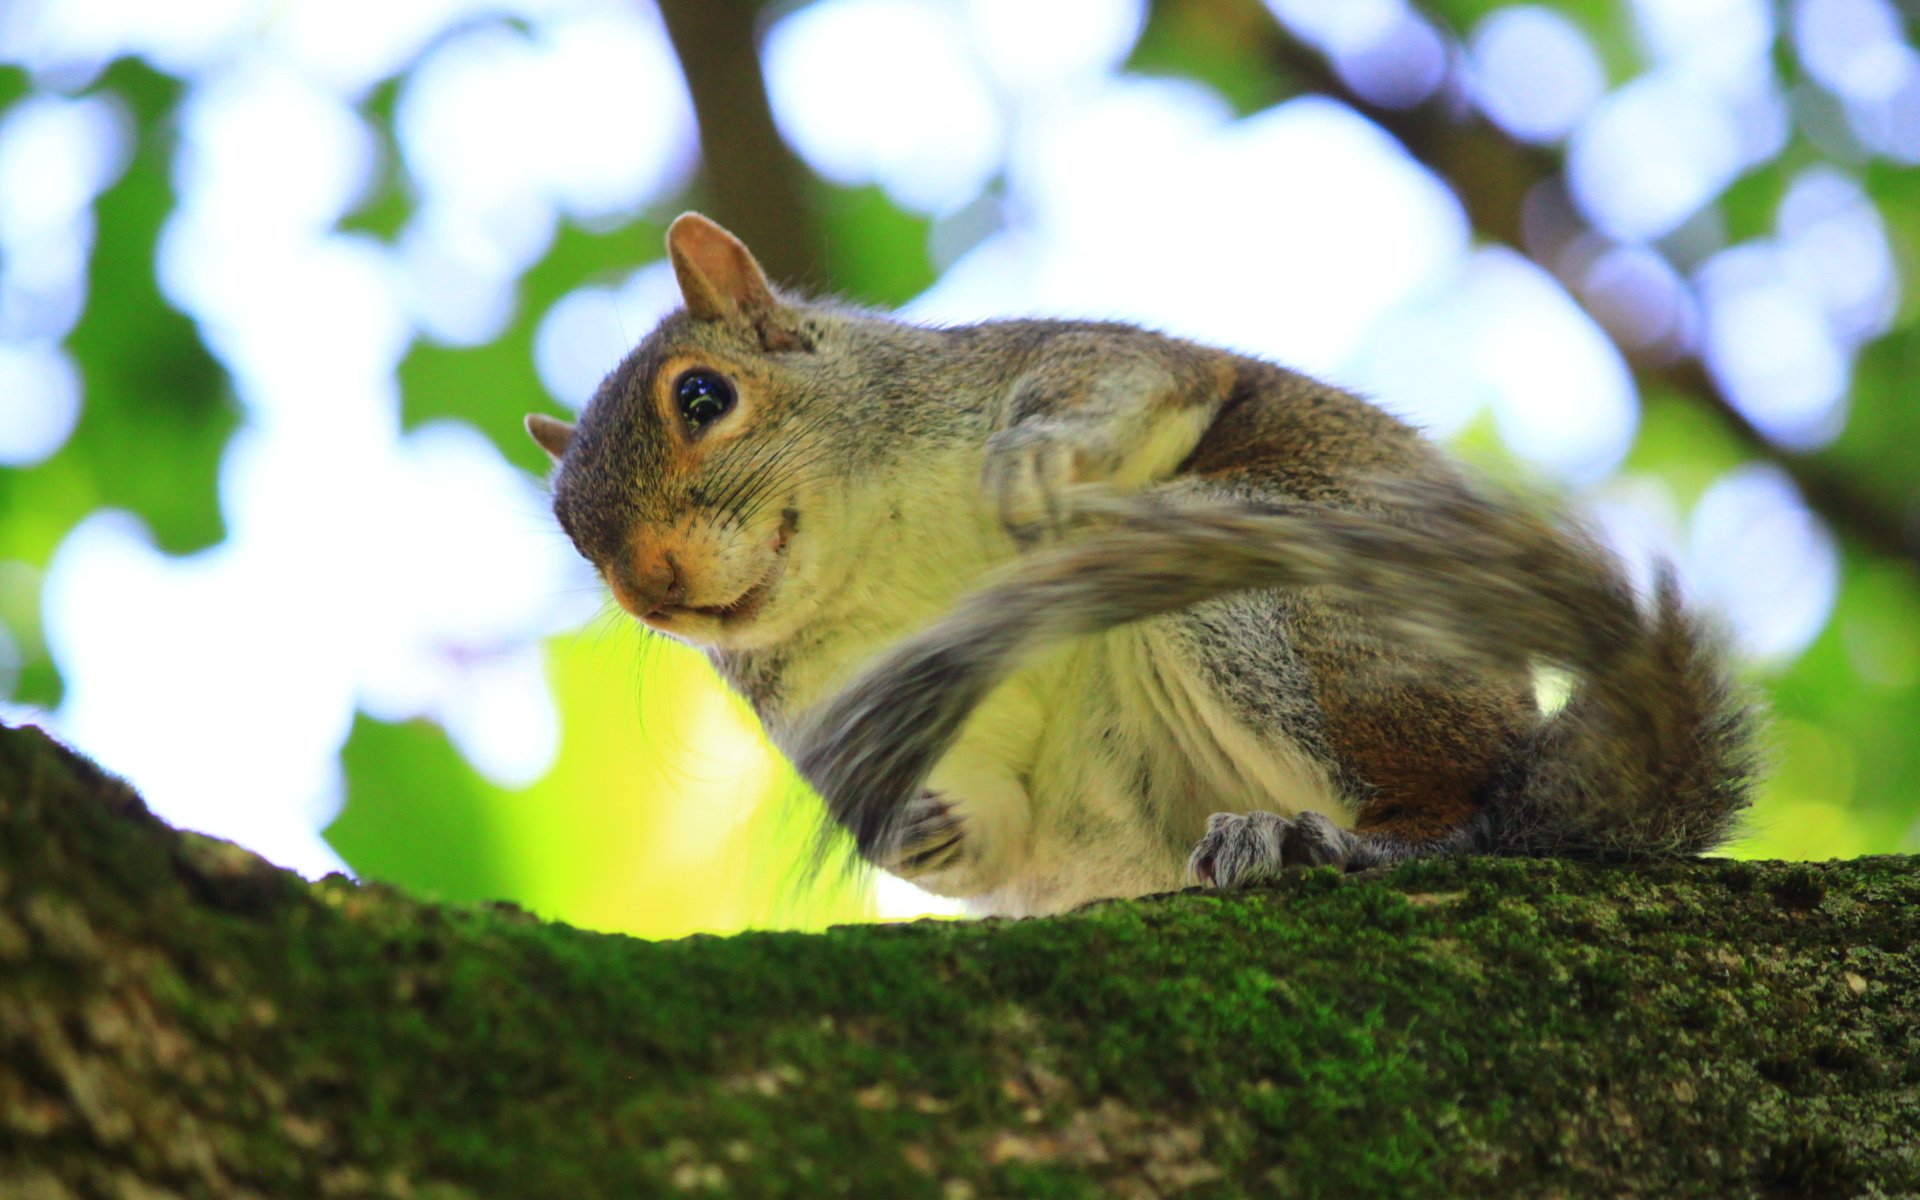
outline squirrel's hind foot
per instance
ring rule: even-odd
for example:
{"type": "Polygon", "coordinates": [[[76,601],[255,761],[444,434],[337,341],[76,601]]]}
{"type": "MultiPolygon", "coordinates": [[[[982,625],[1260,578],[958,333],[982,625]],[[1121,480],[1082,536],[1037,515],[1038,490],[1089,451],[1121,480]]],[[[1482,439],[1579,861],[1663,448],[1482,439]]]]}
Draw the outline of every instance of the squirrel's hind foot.
{"type": "Polygon", "coordinates": [[[1201,886],[1227,890],[1275,876],[1290,866],[1346,865],[1350,859],[1354,836],[1320,813],[1302,812],[1290,820],[1262,810],[1245,814],[1217,813],[1209,817],[1207,829],[1188,859],[1188,876],[1201,886]]]}

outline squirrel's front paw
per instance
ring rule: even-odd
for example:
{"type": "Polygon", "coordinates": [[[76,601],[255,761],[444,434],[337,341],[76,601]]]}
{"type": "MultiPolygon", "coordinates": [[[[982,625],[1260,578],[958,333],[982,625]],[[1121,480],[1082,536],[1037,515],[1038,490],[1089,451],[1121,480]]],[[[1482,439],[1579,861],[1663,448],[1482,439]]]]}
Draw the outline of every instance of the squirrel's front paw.
{"type": "Polygon", "coordinates": [[[1216,813],[1209,818],[1206,832],[1194,848],[1188,861],[1188,877],[1203,886],[1227,890],[1274,876],[1290,866],[1346,865],[1351,835],[1323,815],[1304,811],[1291,820],[1258,810],[1248,814],[1216,813]]]}
{"type": "Polygon", "coordinates": [[[1085,476],[1086,456],[1082,448],[1048,431],[1027,426],[1018,426],[995,433],[988,441],[982,476],[983,491],[996,509],[1000,521],[1017,543],[1026,546],[1062,533],[1071,517],[1065,494],[1085,476]]]}
{"type": "Polygon", "coordinates": [[[908,878],[938,870],[952,864],[961,854],[965,839],[964,822],[956,809],[935,792],[923,791],[906,809],[892,852],[875,864],[895,875],[908,878]]]}

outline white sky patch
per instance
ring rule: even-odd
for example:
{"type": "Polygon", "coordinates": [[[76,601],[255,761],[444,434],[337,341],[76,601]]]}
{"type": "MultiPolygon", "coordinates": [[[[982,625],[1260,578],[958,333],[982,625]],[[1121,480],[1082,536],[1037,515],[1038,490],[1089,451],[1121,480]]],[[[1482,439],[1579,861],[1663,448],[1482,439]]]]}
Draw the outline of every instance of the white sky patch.
{"type": "Polygon", "coordinates": [[[1777,157],[1790,133],[1790,117],[1773,65],[1775,25],[1771,0],[1635,0],[1632,6],[1640,35],[1655,66],[1653,76],[1679,81],[1718,98],[1733,133],[1734,159],[1745,167],[1777,157]]]}
{"type": "Polygon", "coordinates": [[[1502,437],[1515,451],[1573,483],[1590,483],[1616,470],[1631,445],[1638,418],[1636,393],[1629,370],[1608,338],[1550,276],[1519,254],[1503,247],[1476,252],[1464,288],[1464,302],[1478,320],[1471,334],[1475,369],[1489,384],[1502,437]]]}
{"type": "Polygon", "coordinates": [[[584,221],[626,215],[633,208],[680,186],[693,169],[698,133],[679,65],[653,7],[621,2],[602,11],[561,18],[543,26],[535,89],[542,102],[537,139],[524,150],[543,170],[553,198],[563,211],[584,221]]]}
{"type": "Polygon", "coordinates": [[[1267,0],[1267,7],[1296,35],[1326,53],[1339,77],[1367,100],[1390,107],[1408,107],[1427,98],[1446,76],[1451,51],[1447,41],[1403,0],[1342,0],[1337,4],[1318,0],[1267,0]]]}
{"type": "Polygon", "coordinates": [[[1267,7],[1295,33],[1323,50],[1335,55],[1359,54],[1389,36],[1408,12],[1405,0],[1343,0],[1339,3],[1326,3],[1322,0],[1267,0],[1267,7]]]}
{"type": "Polygon", "coordinates": [[[1794,42],[1808,73],[1843,102],[1848,121],[1858,139],[1873,152],[1908,164],[1920,162],[1920,51],[1906,41],[1899,11],[1886,0],[1798,0],[1790,10],[1794,42]]]}
{"type": "Polygon", "coordinates": [[[1891,326],[1899,297],[1899,280],[1884,222],[1877,208],[1858,182],[1834,168],[1815,165],[1796,177],[1783,198],[1776,219],[1787,274],[1822,305],[1835,332],[1845,342],[1859,344],[1883,333],[1891,326]]]}
{"type": "Polygon", "coordinates": [[[1608,338],[1551,277],[1510,249],[1490,248],[1473,253],[1455,277],[1378,325],[1343,377],[1389,410],[1442,437],[1458,431],[1479,411],[1491,407],[1505,442],[1521,456],[1575,485],[1592,483],[1617,468],[1631,444],[1638,419],[1637,396],[1629,370],[1608,338]]]}
{"type": "Polygon", "coordinates": [[[82,312],[94,231],[91,205],[95,197],[118,178],[130,152],[126,119],[116,105],[101,96],[70,100],[38,95],[15,103],[0,122],[0,341],[52,341],[66,336],[82,312]]]}
{"type": "Polygon", "coordinates": [[[410,75],[397,110],[396,127],[409,169],[423,194],[419,211],[402,236],[400,252],[408,307],[422,330],[442,343],[477,344],[496,336],[512,316],[514,282],[549,249],[559,214],[590,221],[623,214],[679,187],[693,167],[697,139],[690,102],[665,33],[652,9],[622,6],[553,20],[528,36],[502,25],[483,26],[455,36],[433,50],[410,75]]]}
{"type": "Polygon", "coordinates": [[[275,0],[272,19],[264,27],[265,41],[275,52],[330,89],[346,96],[358,96],[379,81],[404,69],[435,37],[461,20],[508,10],[532,10],[557,7],[553,4],[500,3],[495,0],[410,0],[405,4],[388,0],[275,0]]]}
{"type": "Polygon", "coordinates": [[[97,96],[70,100],[45,95],[28,97],[9,107],[0,123],[0,245],[11,247],[64,232],[106,186],[119,177],[130,151],[126,119],[111,101],[97,96]]]}
{"type": "Polygon", "coordinates": [[[290,438],[267,436],[237,441],[222,486],[235,508],[235,536],[246,540],[277,577],[312,580],[302,598],[312,618],[343,629],[338,653],[363,708],[386,721],[427,714],[443,722],[469,759],[498,782],[522,785],[544,772],[557,743],[557,720],[539,667],[540,651],[530,638],[584,618],[598,598],[586,590],[569,545],[547,517],[544,497],[533,480],[505,463],[491,444],[469,426],[443,421],[418,429],[398,444],[341,442],[322,455],[290,438]],[[516,732],[502,728],[502,713],[528,718],[516,732]],[[510,694],[531,679],[538,683],[528,698],[510,694]]]}
{"type": "Polygon", "coordinates": [[[1631,5],[1638,30],[1651,57],[1664,68],[1728,92],[1748,91],[1757,71],[1770,71],[1769,58],[1775,33],[1770,0],[1633,0],[1631,5]]]}
{"type": "Polygon", "coordinates": [[[1852,125],[1863,142],[1875,152],[1905,165],[1920,164],[1920,52],[1915,52],[1908,62],[1898,89],[1884,101],[1852,107],[1849,113],[1852,125]]]}
{"type": "Polygon", "coordinates": [[[1473,341],[1467,336],[1470,319],[1439,295],[1398,309],[1372,326],[1342,378],[1346,386],[1439,440],[1456,435],[1492,402],[1491,390],[1476,370],[1473,341]]]}
{"type": "Polygon", "coordinates": [[[59,344],[82,312],[94,228],[90,207],[95,197],[119,176],[129,152],[124,116],[104,98],[67,100],[46,96],[26,98],[10,108],[0,126],[0,466],[29,467],[49,458],[67,441],[79,418],[81,407],[80,377],[70,357],[59,344]]]}
{"type": "Polygon", "coordinates": [[[850,185],[877,183],[899,204],[922,211],[943,212],[958,208],[979,193],[997,169],[1003,153],[1003,115],[979,62],[969,51],[969,31],[958,8],[932,0],[818,0],[775,23],[761,49],[768,88],[779,129],[810,166],[831,180],[850,185]]]}
{"type": "Polygon", "coordinates": [[[1692,598],[1697,592],[1685,553],[1686,517],[1670,488],[1660,479],[1642,475],[1615,476],[1581,498],[1579,513],[1597,534],[1602,544],[1616,555],[1638,597],[1650,596],[1653,587],[1656,567],[1678,568],[1684,593],[1692,598]]]}
{"type": "Polygon", "coordinates": [[[270,0],[169,0],[165,4],[144,0],[11,0],[0,8],[0,59],[39,69],[78,64],[93,67],[125,53],[140,54],[171,74],[186,74],[229,53],[243,36],[257,29],[270,11],[270,0]]]}
{"type": "MultiPolygon", "coordinates": [[[[696,139],[691,106],[665,33],[651,11],[632,6],[575,16],[537,27],[531,36],[502,25],[487,25],[458,34],[434,48],[409,75],[396,115],[396,126],[410,171],[432,205],[513,211],[535,198],[583,220],[623,213],[678,186],[691,169],[696,139]]],[[[522,239],[538,256],[543,240],[522,239]]]]}
{"type": "Polygon", "coordinates": [[[1477,103],[1489,117],[1520,139],[1548,144],[1568,135],[1606,90],[1606,74],[1597,54],[1581,28],[1556,10],[1524,4],[1495,9],[1476,25],[1469,40],[1472,90],[1477,103]]]}
{"type": "Polygon", "coordinates": [[[1835,336],[1816,295],[1794,283],[1787,260],[1769,243],[1749,243],[1717,253],[1698,272],[1697,281],[1705,313],[1704,346],[1706,361],[1735,404],[1771,439],[1797,449],[1812,449],[1836,437],[1845,420],[1845,405],[1851,370],[1850,356],[1835,336]]]}
{"type": "Polygon", "coordinates": [[[344,100],[267,56],[251,56],[198,78],[180,112],[181,139],[175,176],[188,202],[214,224],[254,237],[322,234],[364,193],[376,162],[374,134],[344,100]]]}
{"type": "Polygon", "coordinates": [[[394,253],[400,302],[419,331],[437,344],[465,346],[481,345],[499,336],[510,324],[516,307],[516,283],[522,268],[547,250],[553,230],[548,207],[530,199],[516,208],[483,215],[467,209],[442,204],[422,209],[408,221],[398,237],[394,253]]]}
{"type": "Polygon", "coordinates": [[[109,513],[90,518],[64,542],[46,577],[47,638],[69,688],[55,723],[78,743],[133,780],[169,821],[236,840],[307,873],[338,867],[317,837],[337,798],[332,775],[356,705],[388,721],[426,715],[441,722],[470,761],[498,783],[520,786],[544,774],[558,745],[558,725],[535,636],[578,622],[596,603],[562,536],[548,524],[540,491],[468,426],[441,422],[394,444],[312,426],[296,438],[251,428],[235,438],[223,467],[222,492],[232,529],[227,543],[186,559],[159,555],[130,517],[109,513]]]}
{"type": "Polygon", "coordinates": [[[236,439],[222,475],[235,537],[273,567],[272,575],[302,584],[298,604],[311,606],[311,616],[352,631],[339,660],[353,674],[367,710],[390,720],[431,710],[455,683],[460,664],[521,645],[529,636],[549,632],[573,609],[567,593],[581,580],[570,548],[547,514],[545,498],[533,480],[506,463],[480,433],[463,424],[436,421],[398,442],[354,440],[342,429],[328,445],[251,431],[236,439]]]}
{"type": "Polygon", "coordinates": [[[1915,50],[1904,41],[1901,16],[1887,0],[1801,0],[1792,7],[1791,23],[1795,44],[1808,72],[1832,93],[1854,103],[1873,104],[1887,101],[1899,90],[1913,65],[1915,50]]]}
{"type": "Polygon", "coordinates": [[[1372,321],[1441,278],[1458,260],[1466,244],[1465,220],[1451,194],[1371,124],[1332,101],[1297,100],[1237,122],[1211,93],[1181,83],[1129,79],[1024,130],[1010,168],[1015,202],[1031,224],[988,239],[910,307],[916,318],[951,321],[1029,312],[1121,318],[1268,356],[1310,371],[1333,372],[1351,356],[1372,321]]]}
{"type": "Polygon", "coordinates": [[[1007,170],[1015,204],[1048,232],[1070,237],[1075,220],[1095,224],[1078,242],[1095,249],[1090,265],[1102,276],[1122,276],[1137,268],[1136,258],[1154,258],[1187,232],[1182,209],[1200,213],[1232,189],[1209,187],[1212,177],[1197,173],[1208,164],[1202,160],[1225,138],[1233,116],[1225,102],[1210,90],[1182,80],[1129,78],[1110,81],[1099,90],[1026,114],[1010,150],[1007,170]],[[1115,242],[1114,235],[1141,215],[1158,219],[1135,228],[1130,242],[1115,242]]]}
{"type": "Polygon", "coordinates": [[[558,402],[576,411],[584,408],[603,379],[636,343],[682,300],[670,264],[663,260],[638,270],[620,287],[593,285],[577,289],[558,300],[542,319],[535,333],[534,351],[536,368],[543,383],[558,402]]]}
{"type": "Polygon", "coordinates": [[[1793,179],[1776,215],[1777,236],[1726,249],[1707,260],[1696,273],[1704,316],[1703,349],[1708,365],[1738,407],[1772,439],[1795,449],[1813,449],[1836,437],[1845,424],[1854,353],[1861,344],[1887,330],[1898,303],[1898,275],[1882,217],[1858,183],[1830,166],[1815,166],[1793,179]]]}
{"type": "Polygon", "coordinates": [[[961,9],[982,64],[998,88],[1012,96],[1092,83],[1120,67],[1136,41],[1147,16],[1143,0],[1053,0],[1041,5],[1028,0],[961,0],[961,9]]]}
{"type": "Polygon", "coordinates": [[[1409,9],[1383,39],[1355,55],[1335,58],[1336,71],[1361,97],[1390,108],[1408,108],[1429,98],[1447,79],[1454,51],[1452,40],[1428,20],[1409,9]]]}
{"type": "Polygon", "coordinates": [[[1773,467],[1758,463],[1739,466],[1717,479],[1690,512],[1685,514],[1663,482],[1643,475],[1612,478],[1582,504],[1583,513],[1594,520],[1607,545],[1619,554],[1640,595],[1650,592],[1655,563],[1678,564],[1685,593],[1693,603],[1727,622],[1740,655],[1775,669],[1789,663],[1819,635],[1832,615],[1840,583],[1840,560],[1832,536],[1804,504],[1791,482],[1773,467]]]}
{"type": "Polygon", "coordinates": [[[337,666],[340,625],[307,626],[287,602],[300,579],[276,580],[246,548],[229,544],[181,560],[154,552],[137,520],[110,511],[89,517],[64,541],[46,575],[46,635],[67,686],[55,723],[60,732],[139,787],[156,813],[178,825],[232,838],[281,863],[311,874],[340,867],[316,832],[329,816],[330,780],[353,713],[351,682],[337,666]]]}
{"type": "Polygon", "coordinates": [[[1580,274],[1579,289],[1587,306],[1610,332],[1630,347],[1686,348],[1692,346],[1698,322],[1697,306],[1688,286],[1665,255],[1639,244],[1613,244],[1591,260],[1580,274]]]}
{"type": "Polygon", "coordinates": [[[397,300],[392,260],[374,240],[358,235],[335,235],[309,241],[263,242],[248,259],[230,255],[195,258],[185,234],[162,242],[162,279],[173,280],[172,264],[180,263],[182,275],[197,266],[205,276],[180,283],[175,290],[203,322],[203,331],[233,372],[238,394],[252,410],[290,430],[346,426],[367,437],[389,436],[397,423],[397,400],[391,378],[412,333],[397,300]]]}
{"type": "Polygon", "coordinates": [[[30,467],[48,458],[64,444],[77,423],[80,409],[80,378],[69,356],[57,343],[0,341],[0,466],[18,468],[30,467]]]}
{"type": "Polygon", "coordinates": [[[84,311],[88,267],[95,235],[95,223],[90,209],[77,214],[65,229],[22,242],[0,242],[0,340],[51,340],[61,338],[71,331],[84,311]]]}
{"type": "Polygon", "coordinates": [[[1684,78],[1656,73],[1640,77],[1607,95],[1574,134],[1568,148],[1567,176],[1578,204],[1603,231],[1627,240],[1654,240],[1671,231],[1731,182],[1742,165],[1742,133],[1733,111],[1721,95],[1684,78]]]}
{"type": "Polygon", "coordinates": [[[1692,514],[1690,536],[1692,577],[1709,606],[1730,618],[1740,649],[1760,661],[1781,666],[1797,655],[1822,631],[1832,612],[1839,585],[1839,556],[1831,535],[1803,503],[1791,482],[1768,464],[1751,464],[1730,470],[1705,493],[1692,514]]]}
{"type": "Polygon", "coordinates": [[[957,916],[966,913],[964,902],[928,892],[905,880],[882,871],[875,871],[873,878],[873,898],[875,915],[884,920],[908,920],[929,916],[957,916]]]}

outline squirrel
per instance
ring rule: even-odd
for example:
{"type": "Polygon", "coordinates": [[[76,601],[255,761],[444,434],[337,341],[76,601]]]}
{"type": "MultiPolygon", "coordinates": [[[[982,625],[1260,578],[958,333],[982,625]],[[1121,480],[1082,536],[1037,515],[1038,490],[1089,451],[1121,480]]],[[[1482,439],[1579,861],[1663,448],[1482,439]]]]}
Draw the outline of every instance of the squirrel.
{"type": "Polygon", "coordinates": [[[550,455],[556,519],[623,608],[653,629],[699,648],[752,707],[866,861],[987,914],[1030,915],[1183,887],[1239,888],[1300,864],[1363,869],[1422,855],[1482,853],[1623,860],[1700,854],[1730,837],[1754,782],[1758,715],[1733,682],[1724,650],[1663,567],[1643,605],[1617,562],[1576,525],[1538,504],[1488,492],[1413,428],[1362,399],[1269,362],[1118,323],[1017,319],[937,329],[776,289],[740,240],[695,212],[668,229],[666,246],[683,300],[605,379],[575,425],[534,413],[527,432],[550,455]],[[1572,694],[1550,713],[1537,700],[1539,666],[1568,673],[1572,694]]]}

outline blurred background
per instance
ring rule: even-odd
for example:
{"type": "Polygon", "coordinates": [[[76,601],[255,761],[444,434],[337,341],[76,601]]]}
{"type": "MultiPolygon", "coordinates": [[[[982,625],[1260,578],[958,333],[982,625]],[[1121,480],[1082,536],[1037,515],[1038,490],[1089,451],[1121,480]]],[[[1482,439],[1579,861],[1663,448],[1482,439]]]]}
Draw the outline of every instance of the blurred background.
{"type": "Polygon", "coordinates": [[[618,619],[545,511],[542,458],[520,432],[525,411],[568,412],[675,298],[660,239],[673,214],[697,206],[743,235],[777,279],[941,322],[1030,313],[1119,317],[1270,357],[1363,391],[1478,460],[1573,494],[1640,570],[1661,554],[1731,623],[1747,671],[1774,706],[1777,762],[1740,855],[1818,858],[1920,847],[1920,302],[1920,55],[1911,0],[1573,0],[1545,5],[1453,0],[881,0],[5,0],[0,3],[0,717],[41,722],[138,785],[166,820],[236,840],[308,875],[343,869],[451,899],[505,898],[582,926],[658,936],[916,913],[931,905],[905,887],[794,886],[810,803],[699,659],[618,619]]]}

